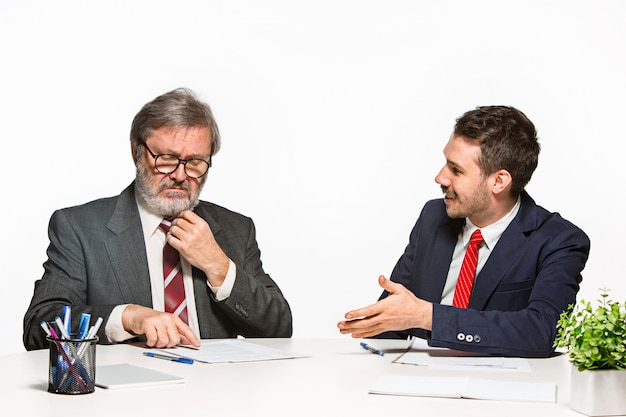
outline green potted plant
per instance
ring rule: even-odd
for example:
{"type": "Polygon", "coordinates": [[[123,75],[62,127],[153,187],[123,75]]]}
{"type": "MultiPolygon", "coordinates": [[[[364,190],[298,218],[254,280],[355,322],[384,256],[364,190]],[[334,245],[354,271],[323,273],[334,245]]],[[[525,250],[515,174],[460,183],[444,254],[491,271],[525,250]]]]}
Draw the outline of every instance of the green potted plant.
{"type": "Polygon", "coordinates": [[[574,410],[590,416],[602,416],[626,414],[626,302],[618,302],[610,300],[607,289],[601,289],[601,297],[596,306],[584,300],[575,305],[570,305],[569,309],[562,313],[557,324],[557,335],[554,343],[556,348],[566,348],[572,365],[570,407],[574,410]]]}

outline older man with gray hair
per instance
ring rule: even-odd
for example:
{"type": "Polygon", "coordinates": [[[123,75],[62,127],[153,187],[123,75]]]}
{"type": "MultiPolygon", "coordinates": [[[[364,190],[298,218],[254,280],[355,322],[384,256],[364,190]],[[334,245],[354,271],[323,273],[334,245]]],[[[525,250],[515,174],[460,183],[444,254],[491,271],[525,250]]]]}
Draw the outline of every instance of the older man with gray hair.
{"type": "Polygon", "coordinates": [[[130,138],[137,178],[119,196],[97,200],[80,206],[58,210],[52,215],[49,226],[49,243],[43,277],[37,281],[31,303],[24,317],[24,345],[28,350],[48,347],[39,323],[59,317],[64,306],[72,306],[73,327],[77,328],[81,313],[104,318],[98,335],[101,344],[141,340],[151,347],[170,347],[180,344],[200,345],[199,339],[244,337],[290,337],[292,333],[291,309],[278,286],[263,269],[253,221],[249,218],[199,198],[214,156],[220,148],[220,134],[210,108],[190,90],[180,88],[162,95],[144,105],[132,122],[130,138]]]}

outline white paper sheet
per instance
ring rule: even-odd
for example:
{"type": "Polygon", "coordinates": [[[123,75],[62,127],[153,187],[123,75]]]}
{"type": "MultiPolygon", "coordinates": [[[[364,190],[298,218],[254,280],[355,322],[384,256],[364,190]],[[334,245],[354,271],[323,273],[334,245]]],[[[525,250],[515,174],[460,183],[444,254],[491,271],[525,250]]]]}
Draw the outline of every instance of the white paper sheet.
{"type": "Polygon", "coordinates": [[[368,393],[375,394],[453,398],[461,398],[489,400],[536,402],[547,402],[552,403],[556,402],[556,384],[550,383],[535,383],[497,380],[469,377],[430,377],[416,376],[382,375],[371,386],[368,393]]]}
{"type": "Polygon", "coordinates": [[[239,339],[228,339],[217,341],[205,340],[201,342],[201,347],[198,349],[183,347],[179,347],[168,349],[161,349],[162,352],[173,355],[189,358],[199,362],[212,363],[228,363],[288,359],[306,357],[295,353],[249,342],[239,339]]]}
{"type": "Polygon", "coordinates": [[[410,348],[393,361],[395,363],[455,370],[490,371],[528,372],[532,372],[529,362],[524,358],[488,356],[468,352],[464,352],[440,348],[434,348],[430,347],[421,339],[415,339],[410,348]]]}

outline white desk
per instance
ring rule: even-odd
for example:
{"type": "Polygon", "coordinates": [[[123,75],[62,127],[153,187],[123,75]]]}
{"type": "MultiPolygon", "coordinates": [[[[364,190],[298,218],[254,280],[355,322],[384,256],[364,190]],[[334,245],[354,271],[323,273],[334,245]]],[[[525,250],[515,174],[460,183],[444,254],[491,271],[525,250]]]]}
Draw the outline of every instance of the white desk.
{"type": "Polygon", "coordinates": [[[10,410],[19,416],[70,415],[74,413],[85,417],[126,415],[141,416],[327,416],[388,416],[392,417],[415,416],[533,416],[583,416],[569,409],[569,381],[570,365],[565,356],[530,360],[532,373],[478,372],[476,376],[495,379],[557,383],[557,404],[392,396],[368,394],[368,388],[380,374],[458,376],[460,372],[439,370],[391,363],[409,343],[405,341],[372,341],[373,345],[387,351],[384,357],[370,353],[360,348],[358,339],[343,338],[339,339],[251,339],[247,340],[311,356],[306,358],[260,362],[221,364],[181,364],[142,356],[143,349],[133,345],[97,346],[97,365],[130,362],[186,377],[186,383],[129,389],[106,390],[97,387],[94,393],[74,396],[47,393],[48,350],[43,350],[0,356],[0,396],[4,414],[10,410]]]}

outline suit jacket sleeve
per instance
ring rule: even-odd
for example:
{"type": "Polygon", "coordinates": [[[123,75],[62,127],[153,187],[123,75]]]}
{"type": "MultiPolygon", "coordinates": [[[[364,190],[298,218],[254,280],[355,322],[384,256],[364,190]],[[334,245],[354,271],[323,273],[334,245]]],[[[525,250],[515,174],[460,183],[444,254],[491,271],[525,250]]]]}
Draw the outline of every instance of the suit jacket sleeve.
{"type": "Polygon", "coordinates": [[[206,284],[206,276],[196,268],[194,274],[201,274],[203,280],[196,280],[203,285],[194,285],[200,326],[201,336],[205,338],[214,337],[233,337],[239,335],[246,337],[290,337],[292,333],[292,317],[289,305],[275,281],[264,271],[261,259],[261,255],[256,238],[256,230],[253,222],[250,218],[209,203],[197,209],[199,214],[208,221],[218,244],[236,266],[236,277],[230,296],[218,302],[206,284]]]}

